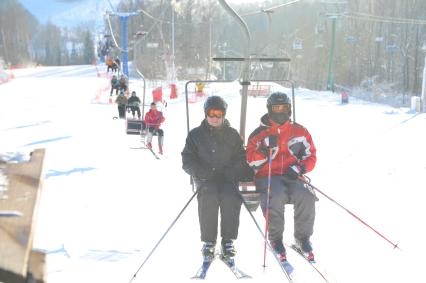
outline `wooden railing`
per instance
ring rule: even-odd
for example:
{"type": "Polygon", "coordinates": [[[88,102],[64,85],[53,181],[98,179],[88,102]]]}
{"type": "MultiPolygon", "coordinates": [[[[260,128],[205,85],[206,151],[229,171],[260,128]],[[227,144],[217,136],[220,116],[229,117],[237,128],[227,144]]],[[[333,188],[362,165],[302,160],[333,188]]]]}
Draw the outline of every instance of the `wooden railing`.
{"type": "Polygon", "coordinates": [[[40,199],[41,195],[43,164],[45,153],[45,149],[37,149],[31,153],[31,157],[28,162],[12,163],[6,163],[2,174],[7,180],[6,190],[2,192],[3,196],[0,200],[0,282],[15,283],[22,283],[35,282],[40,283],[45,282],[44,278],[45,272],[45,254],[37,251],[33,251],[33,241],[40,199]]]}

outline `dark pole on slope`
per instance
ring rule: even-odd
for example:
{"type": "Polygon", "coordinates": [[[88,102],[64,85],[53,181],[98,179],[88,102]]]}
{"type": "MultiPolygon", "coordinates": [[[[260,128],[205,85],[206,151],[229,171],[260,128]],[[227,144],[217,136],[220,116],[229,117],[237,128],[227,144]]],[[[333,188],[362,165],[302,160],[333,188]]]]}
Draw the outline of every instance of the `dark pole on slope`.
{"type": "Polygon", "coordinates": [[[174,225],[186,209],[197,194],[198,192],[198,190],[193,193],[193,194],[185,205],[171,224],[167,229],[166,231],[145,259],[133,276],[129,282],[130,283],[135,279],[138,273],[142,268],[151,256],[162,241],[174,225]]]}
{"type": "Polygon", "coordinates": [[[241,78],[240,84],[242,85],[241,100],[240,126],[239,134],[245,142],[245,131],[246,119],[247,105],[248,87],[250,84],[249,71],[250,73],[250,55],[249,57],[251,42],[251,35],[248,26],[241,16],[228,4],[226,0],[218,0],[220,4],[226,11],[230,16],[234,18],[240,26],[246,41],[245,43],[244,56],[245,60],[243,62],[241,78]]]}
{"type": "Polygon", "coordinates": [[[339,203],[310,183],[310,179],[306,176],[300,176],[299,179],[300,180],[308,186],[315,190],[344,210],[352,216],[370,229],[378,235],[389,243],[395,248],[393,249],[397,249],[401,250],[397,244],[391,241],[386,237],[371,226],[364,221],[359,217],[339,203]]]}

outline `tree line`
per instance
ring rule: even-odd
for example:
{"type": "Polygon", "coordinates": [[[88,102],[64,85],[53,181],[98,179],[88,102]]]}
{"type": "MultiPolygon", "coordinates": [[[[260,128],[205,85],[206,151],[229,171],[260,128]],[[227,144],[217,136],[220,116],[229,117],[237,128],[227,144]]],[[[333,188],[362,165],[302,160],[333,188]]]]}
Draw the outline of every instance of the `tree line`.
{"type": "MultiPolygon", "coordinates": [[[[122,12],[139,12],[139,16],[129,17],[128,26],[129,60],[135,60],[137,66],[148,79],[166,79],[174,60],[178,79],[208,78],[237,79],[241,71],[241,64],[236,62],[214,62],[211,57],[242,57],[247,51],[251,56],[290,58],[291,63],[252,63],[251,70],[251,79],[294,79],[300,86],[321,90],[326,89],[331,78],[334,87],[353,89],[359,87],[374,92],[379,96],[388,93],[397,93],[407,95],[420,95],[426,45],[426,0],[394,0],[302,1],[287,5],[281,0],[266,1],[261,8],[258,3],[232,4],[248,25],[251,35],[251,46],[247,45],[240,26],[216,1],[194,0],[122,0],[115,10],[122,12]],[[174,43],[171,35],[174,29],[174,43]]],[[[66,64],[89,63],[96,35],[93,30],[83,29],[63,30],[52,24],[34,25],[35,19],[14,0],[3,0],[0,6],[0,56],[12,62],[33,60],[45,64],[66,64]],[[4,11],[5,2],[15,4],[13,10],[4,11]],[[19,27],[16,23],[19,18],[19,27]]],[[[121,23],[118,16],[111,15],[105,19],[105,36],[114,37],[118,45],[113,54],[119,56],[121,51],[121,23]]]]}
{"type": "Polygon", "coordinates": [[[62,28],[50,22],[42,24],[16,0],[2,0],[0,3],[0,57],[5,65],[15,66],[18,65],[32,65],[36,64],[57,66],[62,65],[91,64],[95,57],[94,50],[94,39],[90,27],[85,27],[84,23],[80,26],[70,29],[66,28],[62,28]]]}
{"type": "MultiPolygon", "coordinates": [[[[291,59],[291,63],[277,63],[251,64],[251,76],[255,79],[294,79],[300,86],[322,90],[327,88],[331,76],[334,88],[350,89],[359,88],[372,92],[374,96],[385,96],[389,94],[420,95],[422,80],[422,73],[426,51],[426,1],[416,0],[360,0],[338,1],[300,1],[290,5],[283,5],[283,0],[272,0],[260,7],[258,3],[233,5],[234,9],[239,13],[248,25],[252,37],[249,55],[260,57],[287,57],[291,59]]],[[[175,3],[161,1],[122,0],[119,8],[125,11],[136,11],[143,9],[144,13],[141,17],[134,20],[130,28],[135,35],[141,28],[148,33],[141,38],[128,38],[138,43],[131,56],[137,55],[137,63],[148,77],[164,76],[170,67],[169,61],[172,51],[172,11],[174,11],[175,47],[175,63],[181,78],[205,78],[212,73],[218,78],[227,79],[237,78],[241,70],[240,63],[221,63],[211,62],[210,57],[241,57],[245,53],[247,45],[240,27],[216,1],[188,0],[175,3]]],[[[113,32],[118,33],[119,23],[117,23],[113,32]]]]}

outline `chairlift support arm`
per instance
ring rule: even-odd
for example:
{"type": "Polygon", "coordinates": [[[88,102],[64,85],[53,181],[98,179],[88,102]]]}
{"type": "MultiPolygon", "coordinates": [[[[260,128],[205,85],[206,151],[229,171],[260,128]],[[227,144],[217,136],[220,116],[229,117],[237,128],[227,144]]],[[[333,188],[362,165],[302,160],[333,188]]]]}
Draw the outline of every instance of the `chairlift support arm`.
{"type": "Polygon", "coordinates": [[[214,57],[213,60],[214,61],[222,62],[227,61],[225,62],[231,61],[238,62],[249,61],[250,63],[253,62],[289,62],[292,60],[289,58],[259,58],[253,57],[249,58],[235,57],[214,57]]]}

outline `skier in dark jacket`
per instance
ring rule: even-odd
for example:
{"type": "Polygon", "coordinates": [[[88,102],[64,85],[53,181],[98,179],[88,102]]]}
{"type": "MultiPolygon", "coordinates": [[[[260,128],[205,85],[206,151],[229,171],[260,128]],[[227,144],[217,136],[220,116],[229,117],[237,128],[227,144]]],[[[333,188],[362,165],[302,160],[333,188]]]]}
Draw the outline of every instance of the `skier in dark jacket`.
{"type": "Polygon", "coordinates": [[[111,86],[110,95],[111,97],[114,89],[116,90],[116,95],[118,95],[119,87],[119,82],[116,76],[114,75],[113,74],[111,81],[111,86]]]}
{"type": "Polygon", "coordinates": [[[130,98],[128,100],[128,106],[130,107],[132,114],[133,118],[135,118],[135,113],[136,111],[139,120],[141,119],[140,102],[141,104],[140,98],[137,96],[135,91],[133,91],[130,98]]]}
{"type": "Polygon", "coordinates": [[[210,261],[214,256],[218,230],[218,214],[220,209],[221,221],[221,253],[223,258],[232,261],[236,253],[233,242],[238,236],[239,218],[242,201],[238,189],[239,180],[253,179],[253,173],[246,162],[242,139],[234,128],[230,127],[229,122],[225,119],[227,104],[220,96],[210,96],[204,104],[205,118],[199,126],[191,130],[187,137],[185,146],[182,153],[183,170],[193,177],[198,191],[198,210],[201,235],[201,239],[204,243],[202,253],[205,261],[210,261]]]}
{"type": "Polygon", "coordinates": [[[115,71],[118,71],[116,72],[120,73],[121,67],[121,62],[118,56],[117,55],[114,61],[115,71]]]}

